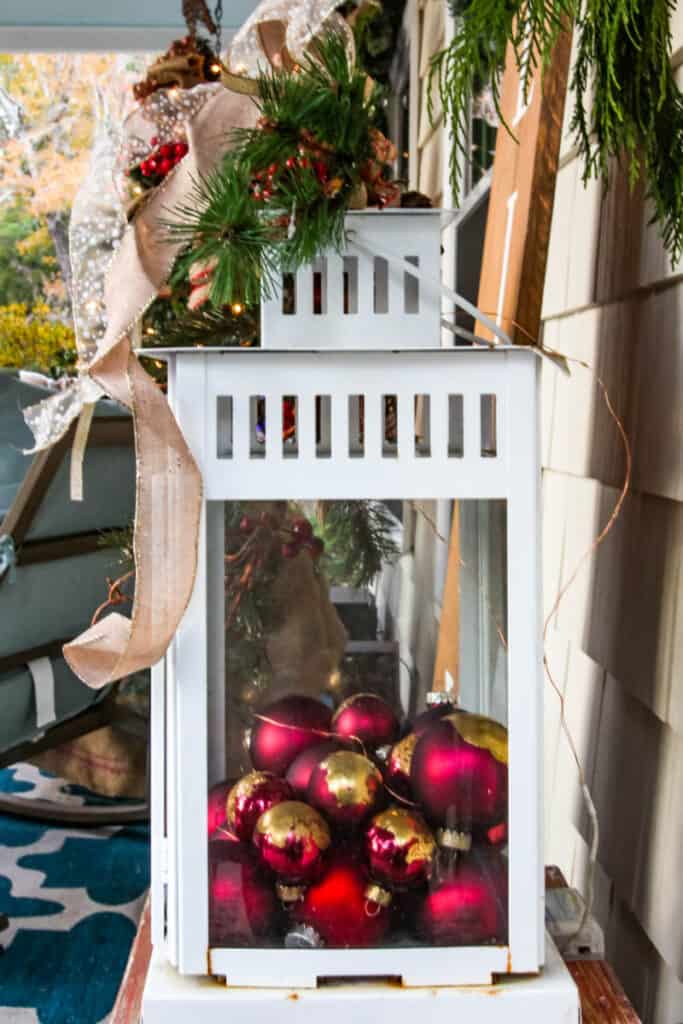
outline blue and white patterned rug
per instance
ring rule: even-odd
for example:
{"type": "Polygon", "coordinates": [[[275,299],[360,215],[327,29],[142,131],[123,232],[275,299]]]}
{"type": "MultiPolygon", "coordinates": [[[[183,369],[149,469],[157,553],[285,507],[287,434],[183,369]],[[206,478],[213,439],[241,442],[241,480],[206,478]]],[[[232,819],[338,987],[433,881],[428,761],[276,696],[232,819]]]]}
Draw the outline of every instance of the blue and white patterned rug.
{"type": "MultiPolygon", "coordinates": [[[[2,1024],[104,1024],[113,1008],[149,882],[149,845],[147,828],[134,826],[89,830],[56,827],[0,815],[0,912],[10,917],[9,929],[0,933],[0,1020],[2,1024]]],[[[0,792],[74,805],[104,802],[86,791],[24,764],[0,771],[0,792]]]]}

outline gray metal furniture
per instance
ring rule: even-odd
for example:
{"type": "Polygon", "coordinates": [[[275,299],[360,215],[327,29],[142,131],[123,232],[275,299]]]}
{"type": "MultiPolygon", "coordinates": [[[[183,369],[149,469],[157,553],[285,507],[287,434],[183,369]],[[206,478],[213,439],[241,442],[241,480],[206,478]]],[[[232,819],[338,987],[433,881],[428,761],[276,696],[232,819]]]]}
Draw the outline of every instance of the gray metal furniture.
{"type": "MultiPolygon", "coordinates": [[[[120,575],[116,549],[102,547],[102,535],[106,530],[126,528],[134,516],[135,470],[132,423],[128,412],[107,399],[97,405],[84,464],[84,501],[73,503],[69,493],[69,463],[74,430],[50,450],[29,457],[22,453],[32,442],[20,410],[47,396],[43,389],[22,382],[16,374],[0,371],[0,537],[6,551],[13,551],[15,564],[0,576],[0,767],[7,766],[107,724],[121,716],[112,688],[100,692],[89,689],[72,673],[61,654],[62,645],[89,625],[94,609],[106,598],[106,578],[120,575]]],[[[64,809],[31,801],[30,815],[89,824],[145,818],[145,806],[64,809]]],[[[2,795],[0,811],[27,813],[28,801],[2,795]]]]}

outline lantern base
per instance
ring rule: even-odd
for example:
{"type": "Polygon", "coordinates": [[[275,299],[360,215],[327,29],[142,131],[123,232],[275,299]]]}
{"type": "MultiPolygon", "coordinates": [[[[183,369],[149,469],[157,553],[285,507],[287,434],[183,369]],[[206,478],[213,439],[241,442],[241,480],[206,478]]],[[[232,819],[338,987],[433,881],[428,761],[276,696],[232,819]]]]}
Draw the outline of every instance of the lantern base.
{"type": "Polygon", "coordinates": [[[263,1024],[287,1014],[293,1024],[349,1024],[375,1024],[379,1018],[388,1017],[395,1024],[412,1024],[419,1019],[434,1021],[466,1020],[468,1024],[549,1024],[578,1024],[580,1017],[578,990],[551,940],[546,938],[546,966],[537,977],[503,977],[496,985],[476,987],[442,987],[402,988],[390,982],[360,981],[353,982],[341,981],[315,989],[278,989],[232,988],[213,979],[182,976],[158,954],[153,957],[144,992],[142,1015],[143,1024],[222,1024],[229,1019],[245,1024],[263,1024]]]}

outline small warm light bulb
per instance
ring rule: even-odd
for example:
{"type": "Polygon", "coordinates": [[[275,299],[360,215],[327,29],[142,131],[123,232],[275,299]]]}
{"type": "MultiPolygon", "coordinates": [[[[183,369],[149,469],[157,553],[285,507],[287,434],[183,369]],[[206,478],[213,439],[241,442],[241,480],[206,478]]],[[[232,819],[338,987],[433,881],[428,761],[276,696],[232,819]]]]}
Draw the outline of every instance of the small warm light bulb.
{"type": "Polygon", "coordinates": [[[134,186],[132,190],[135,195],[140,195],[144,192],[142,188],[139,184],[134,186]]]}
{"type": "Polygon", "coordinates": [[[157,360],[155,360],[154,363],[155,366],[160,369],[163,368],[164,364],[163,361],[157,360]]]}
{"type": "Polygon", "coordinates": [[[221,69],[221,65],[216,62],[215,62],[210,65],[210,70],[212,74],[216,74],[220,73],[221,69]]]}
{"type": "Polygon", "coordinates": [[[244,308],[242,304],[238,302],[236,302],[231,305],[231,310],[234,315],[238,316],[242,313],[244,308]]]}
{"type": "Polygon", "coordinates": [[[145,333],[148,335],[155,335],[156,333],[155,329],[151,326],[147,326],[145,329],[145,333]]]}
{"type": "Polygon", "coordinates": [[[179,93],[179,91],[178,87],[173,86],[169,91],[169,97],[173,100],[174,100],[178,97],[179,93]]]}
{"type": "Polygon", "coordinates": [[[98,308],[98,304],[96,300],[91,300],[86,303],[85,307],[86,311],[90,314],[94,314],[98,308]]]}

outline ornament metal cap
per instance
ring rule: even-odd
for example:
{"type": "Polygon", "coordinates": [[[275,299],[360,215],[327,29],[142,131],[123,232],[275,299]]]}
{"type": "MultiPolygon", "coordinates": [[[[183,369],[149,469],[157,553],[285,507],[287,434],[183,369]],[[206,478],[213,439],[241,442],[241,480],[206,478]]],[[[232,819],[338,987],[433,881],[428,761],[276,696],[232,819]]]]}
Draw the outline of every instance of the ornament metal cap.
{"type": "Polygon", "coordinates": [[[465,853],[471,849],[472,843],[472,834],[452,829],[442,828],[437,830],[436,837],[438,845],[443,848],[465,853]]]}
{"type": "Polygon", "coordinates": [[[392,894],[376,883],[370,883],[366,888],[364,894],[367,901],[375,903],[379,906],[385,908],[391,904],[392,900],[392,894]]]}
{"type": "Polygon", "coordinates": [[[278,897],[283,903],[292,904],[302,900],[305,894],[305,890],[304,886],[290,885],[278,881],[275,886],[276,893],[278,897]]]}
{"type": "Polygon", "coordinates": [[[310,926],[301,923],[293,926],[285,937],[284,942],[285,948],[295,949],[320,948],[324,945],[322,938],[316,930],[310,926]]]}
{"type": "Polygon", "coordinates": [[[457,706],[458,702],[456,698],[446,691],[429,691],[426,696],[426,705],[430,707],[447,704],[457,706]]]}

